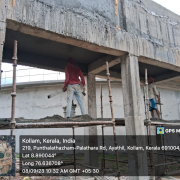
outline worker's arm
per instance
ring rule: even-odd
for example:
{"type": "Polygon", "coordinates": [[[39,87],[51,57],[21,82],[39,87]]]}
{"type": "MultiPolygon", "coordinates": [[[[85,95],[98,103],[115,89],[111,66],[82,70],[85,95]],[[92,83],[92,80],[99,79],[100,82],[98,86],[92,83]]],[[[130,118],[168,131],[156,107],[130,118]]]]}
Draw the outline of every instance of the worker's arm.
{"type": "Polygon", "coordinates": [[[154,92],[158,99],[159,104],[160,102],[160,98],[157,90],[155,84],[153,87],[154,92]]]}
{"type": "Polygon", "coordinates": [[[64,93],[67,89],[67,87],[69,80],[69,71],[67,67],[65,67],[65,81],[63,89],[64,93]]]}
{"type": "Polygon", "coordinates": [[[85,86],[85,81],[82,71],[80,69],[79,75],[81,79],[83,87],[85,86]]]}

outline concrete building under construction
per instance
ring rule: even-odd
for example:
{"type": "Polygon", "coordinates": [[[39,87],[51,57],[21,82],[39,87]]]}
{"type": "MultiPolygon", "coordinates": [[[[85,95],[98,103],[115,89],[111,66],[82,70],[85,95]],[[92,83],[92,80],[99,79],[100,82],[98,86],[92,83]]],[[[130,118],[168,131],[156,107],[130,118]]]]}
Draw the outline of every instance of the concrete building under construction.
{"type": "MultiPolygon", "coordinates": [[[[154,77],[156,84],[160,87],[164,87],[179,90],[180,84],[180,17],[172,12],[152,1],[148,0],[90,0],[88,1],[80,0],[0,0],[0,62],[7,62],[12,63],[14,40],[18,40],[18,64],[64,72],[67,57],[73,57],[80,68],[86,77],[87,89],[87,105],[88,115],[95,119],[97,118],[96,97],[96,86],[95,77],[106,78],[106,61],[109,65],[111,80],[122,82],[123,101],[126,135],[145,135],[143,111],[141,90],[140,85],[145,83],[145,69],[147,69],[148,75],[154,77]]],[[[129,166],[137,175],[135,179],[140,179],[139,172],[147,172],[147,157],[145,153],[138,154],[134,153],[129,158],[129,166]]],[[[97,134],[97,127],[88,127],[87,134],[92,135],[97,134]]],[[[88,164],[96,166],[96,162],[91,162],[92,156],[89,152],[86,158],[88,164]]]]}

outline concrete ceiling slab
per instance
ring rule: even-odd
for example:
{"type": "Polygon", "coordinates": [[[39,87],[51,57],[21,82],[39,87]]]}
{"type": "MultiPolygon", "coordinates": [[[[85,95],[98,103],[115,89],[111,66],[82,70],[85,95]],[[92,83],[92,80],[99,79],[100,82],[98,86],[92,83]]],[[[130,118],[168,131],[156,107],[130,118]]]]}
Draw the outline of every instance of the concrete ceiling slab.
{"type": "Polygon", "coordinates": [[[72,57],[76,60],[74,61],[85,64],[89,64],[94,61],[102,57],[108,55],[106,54],[91,51],[78,47],[62,43],[49,40],[29,35],[21,33],[20,32],[7,29],[4,49],[13,49],[13,41],[16,40],[18,41],[18,51],[25,52],[37,55],[41,55],[54,58],[65,61],[68,57],[72,57]]]}
{"type": "MultiPolygon", "coordinates": [[[[175,71],[164,68],[157,66],[152,65],[140,62],[139,63],[139,70],[140,78],[143,80],[145,77],[145,70],[147,67],[148,76],[150,76],[154,78],[156,82],[158,82],[174,78],[178,78],[180,76],[180,72],[175,71]]],[[[110,68],[110,70],[116,72],[121,73],[121,67],[119,63],[118,65],[116,65],[110,68]]],[[[120,79],[120,76],[119,77],[120,79]]]]}

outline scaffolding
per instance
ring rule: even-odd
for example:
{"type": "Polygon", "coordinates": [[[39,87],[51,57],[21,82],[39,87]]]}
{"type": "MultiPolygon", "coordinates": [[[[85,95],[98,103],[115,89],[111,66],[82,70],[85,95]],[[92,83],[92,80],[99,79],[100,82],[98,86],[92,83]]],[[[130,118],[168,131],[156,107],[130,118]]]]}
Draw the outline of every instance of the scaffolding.
{"type": "MultiPolygon", "coordinates": [[[[1,129],[11,129],[11,135],[13,135],[14,129],[19,129],[42,128],[72,128],[73,139],[75,139],[75,128],[101,125],[102,127],[102,142],[103,148],[105,144],[104,139],[104,128],[106,127],[110,127],[110,125],[113,129],[114,143],[115,147],[117,147],[116,130],[116,128],[115,130],[116,125],[124,126],[124,120],[122,119],[115,120],[114,115],[112,102],[111,86],[109,69],[108,62],[106,62],[107,79],[108,83],[109,93],[109,98],[111,113],[111,120],[109,121],[101,121],[79,122],[65,122],[43,123],[16,123],[15,118],[15,108],[16,86],[16,73],[17,59],[18,61],[17,54],[17,41],[14,41],[14,45],[13,68],[13,83],[11,97],[12,95],[12,99],[11,120],[10,125],[5,124],[1,129]]],[[[145,82],[146,92],[144,92],[145,110],[145,114],[147,118],[147,119],[144,124],[147,128],[148,142],[150,147],[152,147],[151,130],[151,125],[159,125],[163,126],[170,125],[180,125],[180,123],[172,124],[173,123],[156,122],[152,122],[150,119],[150,115],[148,110],[149,108],[148,90],[147,73],[147,68],[145,71],[145,82]]],[[[117,148],[116,149],[116,159],[109,159],[105,158],[105,152],[103,149],[103,157],[101,160],[101,179],[104,180],[104,175],[105,177],[107,171],[105,163],[107,161],[112,161],[116,162],[116,166],[117,170],[114,174],[118,177],[118,180],[120,180],[121,173],[120,172],[119,162],[124,163],[129,163],[126,161],[120,161],[118,156],[118,152],[117,148]]],[[[166,156],[174,156],[163,153],[153,153],[153,151],[150,151],[149,154],[151,172],[151,176],[154,180],[155,178],[155,167],[162,166],[167,166],[167,165],[179,163],[179,161],[176,161],[169,163],[166,162],[164,163],[154,165],[154,154],[156,154],[166,156]]],[[[71,162],[65,163],[60,166],[74,165],[74,169],[76,169],[78,165],[79,166],[87,167],[92,169],[97,167],[86,165],[79,163],[76,162],[76,158],[75,156],[76,152],[74,148],[73,155],[73,161],[71,162]]],[[[103,103],[102,88],[102,84],[100,87],[101,109],[101,117],[103,120],[103,103]]],[[[75,143],[73,143],[73,147],[75,147],[75,143]]],[[[161,118],[162,116],[162,111],[161,113],[161,118]]],[[[76,179],[76,175],[75,173],[75,177],[76,179]]]]}

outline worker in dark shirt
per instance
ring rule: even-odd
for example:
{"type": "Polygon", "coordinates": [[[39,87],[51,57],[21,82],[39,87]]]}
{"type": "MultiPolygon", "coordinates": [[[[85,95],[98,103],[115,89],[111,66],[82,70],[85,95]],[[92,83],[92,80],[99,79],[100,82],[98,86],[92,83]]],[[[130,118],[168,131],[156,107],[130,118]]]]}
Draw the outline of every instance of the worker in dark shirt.
{"type": "Polygon", "coordinates": [[[79,77],[81,78],[82,84],[85,89],[85,80],[81,70],[76,65],[75,67],[75,63],[73,59],[74,58],[68,58],[67,63],[68,61],[68,63],[65,68],[65,75],[66,77],[63,89],[64,93],[67,89],[67,100],[66,117],[69,118],[70,116],[72,104],[73,96],[75,95],[76,98],[81,110],[82,115],[84,115],[86,114],[81,95],[82,94],[81,90],[79,77]]]}

